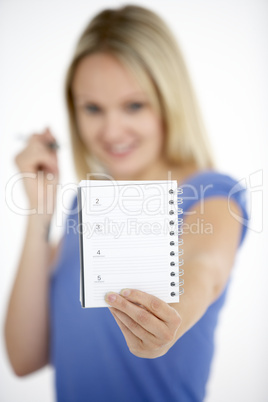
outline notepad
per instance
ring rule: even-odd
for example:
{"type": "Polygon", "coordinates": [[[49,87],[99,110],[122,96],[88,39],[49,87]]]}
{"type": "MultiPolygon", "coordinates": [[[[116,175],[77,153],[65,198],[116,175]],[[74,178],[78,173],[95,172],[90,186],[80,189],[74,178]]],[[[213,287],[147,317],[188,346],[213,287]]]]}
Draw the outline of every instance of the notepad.
{"type": "Polygon", "coordinates": [[[78,189],[80,264],[80,301],[83,308],[92,307],[108,307],[104,297],[110,291],[119,293],[123,289],[128,288],[141,290],[157,297],[168,303],[179,302],[180,295],[183,291],[182,269],[183,261],[182,257],[183,252],[181,235],[182,231],[182,189],[177,187],[177,180],[159,181],[126,181],[82,180],[79,184],[78,189]]]}

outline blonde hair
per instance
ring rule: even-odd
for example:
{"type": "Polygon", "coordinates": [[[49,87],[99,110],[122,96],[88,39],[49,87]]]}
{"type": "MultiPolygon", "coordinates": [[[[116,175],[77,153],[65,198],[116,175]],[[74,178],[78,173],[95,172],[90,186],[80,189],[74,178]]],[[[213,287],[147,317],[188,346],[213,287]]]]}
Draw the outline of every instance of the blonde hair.
{"type": "Polygon", "coordinates": [[[212,168],[214,164],[206,136],[206,132],[183,58],[177,42],[167,26],[161,18],[153,12],[140,6],[129,5],[114,9],[105,9],[92,19],[84,31],[77,44],[73,58],[67,72],[65,90],[75,168],[79,179],[85,178],[88,173],[92,172],[92,165],[88,154],[80,138],[75,119],[75,112],[72,93],[72,82],[77,65],[82,58],[91,54],[103,52],[113,55],[128,68],[132,71],[150,98],[153,105],[162,118],[165,130],[165,145],[164,154],[168,163],[178,165],[193,164],[198,169],[212,168]]]}

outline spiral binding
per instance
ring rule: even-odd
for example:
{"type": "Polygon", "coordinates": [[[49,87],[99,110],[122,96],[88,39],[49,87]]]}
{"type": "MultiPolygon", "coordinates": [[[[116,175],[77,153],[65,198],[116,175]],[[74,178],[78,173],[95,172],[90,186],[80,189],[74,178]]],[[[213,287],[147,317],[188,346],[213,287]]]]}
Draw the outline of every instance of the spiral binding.
{"type": "MultiPolygon", "coordinates": [[[[180,267],[184,264],[184,260],[180,257],[184,254],[182,247],[179,247],[183,245],[183,239],[179,238],[183,232],[182,226],[183,222],[183,218],[177,217],[178,225],[178,229],[177,234],[174,229],[175,221],[172,217],[169,223],[170,227],[170,233],[169,231],[170,236],[178,236],[176,241],[172,239],[170,242],[170,246],[178,246],[178,252],[172,250],[170,253],[170,256],[178,256],[178,265],[173,261],[169,262],[171,267],[178,267],[177,273],[175,269],[170,272],[171,279],[170,286],[173,288],[170,294],[173,297],[177,295],[181,295],[185,292],[182,286],[184,283],[184,279],[180,278],[184,273],[184,270],[180,267]],[[176,277],[179,277],[176,281],[175,279],[176,277]]],[[[177,197],[177,206],[183,204],[183,200],[182,197],[177,197]]],[[[183,209],[178,206],[177,215],[183,215],[183,209]]],[[[183,189],[178,187],[177,192],[177,196],[183,194],[183,189]]],[[[174,199],[170,199],[169,202],[170,205],[174,205],[175,203],[174,199]]],[[[169,215],[174,215],[175,212],[172,208],[169,212],[169,215]]],[[[173,194],[176,192],[172,189],[170,189],[169,194],[173,194]]]]}

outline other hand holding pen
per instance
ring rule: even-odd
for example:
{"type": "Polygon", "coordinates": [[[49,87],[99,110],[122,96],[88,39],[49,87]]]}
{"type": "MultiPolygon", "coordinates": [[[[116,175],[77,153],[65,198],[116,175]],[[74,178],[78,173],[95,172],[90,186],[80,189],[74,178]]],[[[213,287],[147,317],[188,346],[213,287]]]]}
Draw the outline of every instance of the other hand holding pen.
{"type": "Polygon", "coordinates": [[[36,212],[43,216],[46,219],[50,220],[54,211],[57,186],[59,179],[58,159],[56,149],[58,148],[56,140],[48,128],[41,134],[34,134],[29,137],[26,147],[19,153],[15,156],[15,162],[23,176],[23,181],[31,210],[36,208],[36,212]]]}

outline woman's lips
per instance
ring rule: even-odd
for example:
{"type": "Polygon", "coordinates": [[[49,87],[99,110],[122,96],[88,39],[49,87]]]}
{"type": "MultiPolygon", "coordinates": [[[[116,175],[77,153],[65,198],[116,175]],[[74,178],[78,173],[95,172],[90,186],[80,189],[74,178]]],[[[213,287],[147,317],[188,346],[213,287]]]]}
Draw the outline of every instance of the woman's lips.
{"type": "Polygon", "coordinates": [[[128,155],[132,152],[135,147],[135,145],[133,144],[127,144],[129,145],[123,144],[119,144],[111,146],[110,146],[106,148],[106,152],[108,152],[108,154],[114,157],[124,157],[128,155]]]}

